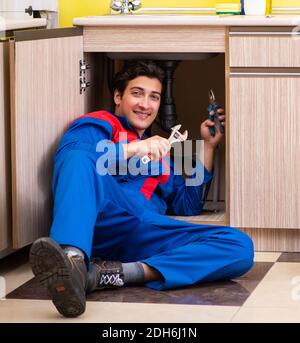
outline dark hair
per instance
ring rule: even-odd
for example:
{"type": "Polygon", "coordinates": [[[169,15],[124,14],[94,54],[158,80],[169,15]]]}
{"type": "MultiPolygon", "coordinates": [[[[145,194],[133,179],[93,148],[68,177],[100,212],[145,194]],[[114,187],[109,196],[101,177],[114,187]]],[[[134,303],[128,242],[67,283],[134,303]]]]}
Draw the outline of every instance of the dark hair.
{"type": "Polygon", "coordinates": [[[118,90],[122,96],[129,82],[130,81],[140,76],[145,76],[151,78],[155,78],[159,80],[163,87],[164,77],[165,79],[165,74],[162,68],[158,65],[152,61],[125,61],[125,62],[121,70],[114,76],[113,85],[113,90],[118,90]]]}

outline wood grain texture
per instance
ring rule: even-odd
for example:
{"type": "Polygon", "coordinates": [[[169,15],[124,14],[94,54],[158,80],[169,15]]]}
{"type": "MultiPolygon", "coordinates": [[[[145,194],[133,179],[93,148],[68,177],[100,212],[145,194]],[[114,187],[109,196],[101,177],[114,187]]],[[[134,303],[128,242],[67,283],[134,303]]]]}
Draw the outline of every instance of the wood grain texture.
{"type": "Polygon", "coordinates": [[[30,41],[16,42],[15,47],[14,90],[14,100],[12,118],[12,149],[13,189],[13,245],[15,249],[29,244],[37,238],[48,234],[52,217],[52,203],[51,184],[53,164],[53,156],[60,138],[68,123],[84,111],[83,95],[79,95],[79,60],[83,58],[83,36],[77,36],[30,41]]]}
{"type": "Polygon", "coordinates": [[[4,42],[0,43],[0,168],[1,172],[0,183],[0,251],[8,248],[11,243],[11,190],[10,169],[10,165],[9,122],[9,72],[8,49],[8,43],[4,42]]]}
{"type": "Polygon", "coordinates": [[[159,27],[144,26],[139,28],[133,27],[108,26],[106,27],[84,27],[84,52],[92,52],[96,51],[101,52],[225,52],[225,27],[197,27],[189,26],[179,27],[173,26],[167,27],[163,26],[159,27]]]}
{"type": "Polygon", "coordinates": [[[295,38],[288,36],[230,36],[230,66],[233,67],[300,67],[300,35],[295,38]]]}
{"type": "Polygon", "coordinates": [[[225,51],[225,112],[226,116],[225,135],[225,166],[225,199],[226,221],[226,225],[230,225],[230,185],[232,181],[230,179],[230,151],[229,147],[230,141],[230,119],[229,121],[230,115],[230,75],[229,44],[229,29],[227,26],[226,30],[225,51]]]}
{"type": "Polygon", "coordinates": [[[280,229],[258,228],[245,228],[241,230],[249,235],[252,239],[254,243],[255,251],[272,252],[300,252],[300,229],[280,229]]]}
{"type": "Polygon", "coordinates": [[[300,228],[300,162],[299,158],[300,144],[300,123],[299,118],[300,112],[300,77],[256,77],[232,77],[230,81],[230,175],[230,225],[247,228],[274,228],[293,229],[300,228]]]}

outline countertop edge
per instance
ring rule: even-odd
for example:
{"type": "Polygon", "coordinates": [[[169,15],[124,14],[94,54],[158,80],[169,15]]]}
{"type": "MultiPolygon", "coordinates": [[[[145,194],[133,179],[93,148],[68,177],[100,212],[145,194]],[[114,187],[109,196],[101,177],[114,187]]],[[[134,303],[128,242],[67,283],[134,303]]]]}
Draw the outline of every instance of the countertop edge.
{"type": "Polygon", "coordinates": [[[112,15],[114,16],[85,17],[73,18],[73,25],[80,26],[109,26],[113,25],[124,26],[199,26],[273,26],[299,26],[299,32],[300,30],[300,15],[278,15],[269,17],[259,16],[209,16],[187,15],[134,15],[122,16],[112,15]]]}

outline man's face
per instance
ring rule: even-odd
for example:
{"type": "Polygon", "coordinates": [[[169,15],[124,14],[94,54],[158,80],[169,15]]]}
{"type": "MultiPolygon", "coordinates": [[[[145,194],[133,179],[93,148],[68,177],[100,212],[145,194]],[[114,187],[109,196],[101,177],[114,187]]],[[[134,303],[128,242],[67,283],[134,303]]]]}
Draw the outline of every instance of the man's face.
{"type": "Polygon", "coordinates": [[[144,132],[152,123],[156,118],[160,105],[162,85],[158,79],[144,76],[139,76],[129,82],[122,96],[117,89],[114,94],[114,100],[116,105],[115,112],[118,115],[125,116],[129,122],[141,136],[144,132]]]}

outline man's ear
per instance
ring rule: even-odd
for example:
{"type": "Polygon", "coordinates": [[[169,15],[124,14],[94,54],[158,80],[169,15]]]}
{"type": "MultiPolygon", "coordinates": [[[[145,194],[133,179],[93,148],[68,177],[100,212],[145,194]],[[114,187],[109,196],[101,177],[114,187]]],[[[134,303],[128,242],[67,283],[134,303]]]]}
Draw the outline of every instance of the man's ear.
{"type": "Polygon", "coordinates": [[[121,102],[122,98],[121,94],[119,90],[115,90],[114,93],[114,99],[115,105],[119,105],[121,102]]]}

